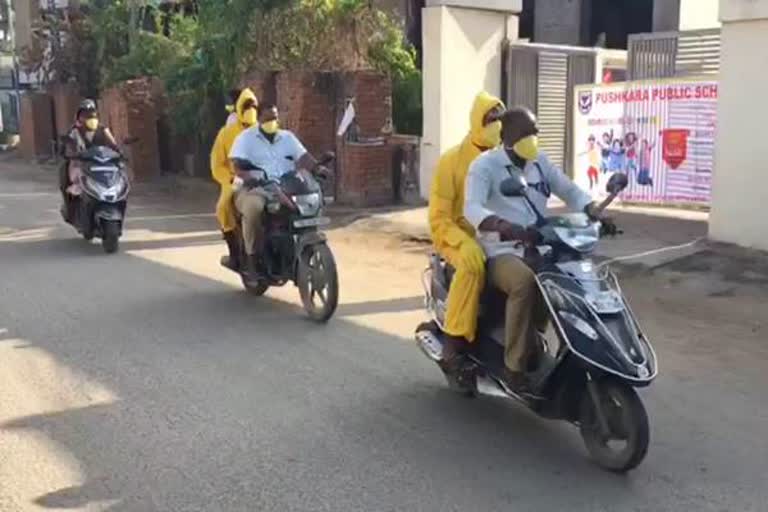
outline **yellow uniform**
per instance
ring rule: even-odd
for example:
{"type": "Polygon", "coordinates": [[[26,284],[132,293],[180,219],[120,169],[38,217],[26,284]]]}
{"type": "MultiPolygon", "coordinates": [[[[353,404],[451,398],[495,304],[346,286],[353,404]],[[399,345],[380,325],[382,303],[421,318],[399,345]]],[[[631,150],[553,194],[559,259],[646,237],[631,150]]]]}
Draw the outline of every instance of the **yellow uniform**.
{"type": "Polygon", "coordinates": [[[244,118],[243,107],[247,101],[257,102],[255,94],[249,89],[244,89],[239,96],[235,109],[238,120],[221,128],[217,136],[211,152],[210,162],[212,177],[222,186],[216,209],[217,218],[223,232],[228,233],[234,231],[236,227],[236,222],[234,212],[232,182],[235,176],[235,171],[229,159],[229,154],[235,140],[240,133],[250,126],[244,118]]]}
{"type": "Polygon", "coordinates": [[[485,279],[485,255],[475,239],[473,226],[463,216],[465,182],[469,167],[473,160],[484,151],[500,143],[500,122],[494,136],[489,136],[489,131],[482,121],[488,112],[503,105],[500,99],[483,92],[475,98],[470,115],[470,132],[459,145],[452,148],[442,155],[435,170],[429,198],[429,221],[432,240],[437,252],[456,269],[447,300],[445,331],[450,335],[464,338],[472,342],[475,338],[480,295],[485,279]]]}

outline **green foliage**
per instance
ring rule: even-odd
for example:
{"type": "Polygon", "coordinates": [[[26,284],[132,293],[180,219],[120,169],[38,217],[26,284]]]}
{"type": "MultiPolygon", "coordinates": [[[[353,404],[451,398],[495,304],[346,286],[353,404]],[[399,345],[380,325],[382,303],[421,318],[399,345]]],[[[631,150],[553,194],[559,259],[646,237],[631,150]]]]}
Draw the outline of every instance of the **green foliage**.
{"type": "Polygon", "coordinates": [[[394,121],[399,132],[419,133],[421,128],[421,76],[415,64],[414,52],[404,39],[401,27],[383,12],[373,7],[369,0],[196,0],[196,17],[162,13],[156,8],[157,0],[88,0],[87,30],[82,39],[88,39],[93,70],[87,74],[101,86],[106,87],[123,80],[143,76],[157,76],[164,80],[170,98],[175,127],[179,133],[209,139],[221,112],[221,96],[247,72],[262,70],[327,70],[375,69],[392,76],[394,121]],[[148,26],[161,27],[168,23],[170,37],[144,30],[148,26]]]}
{"type": "Polygon", "coordinates": [[[122,81],[147,76],[165,77],[174,73],[178,68],[179,64],[188,62],[185,56],[190,50],[179,43],[161,35],[145,32],[140,32],[137,37],[134,48],[124,56],[115,59],[105,68],[102,83],[105,88],[122,81]]]}
{"type": "Polygon", "coordinates": [[[423,123],[422,82],[422,76],[420,71],[415,69],[411,72],[401,77],[393,76],[393,122],[398,133],[413,135],[422,135],[423,123]]]}

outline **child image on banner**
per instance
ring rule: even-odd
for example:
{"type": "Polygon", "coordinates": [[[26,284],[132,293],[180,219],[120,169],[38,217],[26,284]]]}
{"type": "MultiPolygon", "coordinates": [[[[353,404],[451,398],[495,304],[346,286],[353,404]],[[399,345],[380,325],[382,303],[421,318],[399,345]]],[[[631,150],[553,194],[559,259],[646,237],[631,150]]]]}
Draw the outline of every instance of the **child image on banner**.
{"type": "Polygon", "coordinates": [[[608,169],[609,172],[625,172],[625,152],[623,139],[617,138],[612,142],[609,154],[608,169]]]}
{"type": "Polygon", "coordinates": [[[602,166],[602,151],[596,140],[595,136],[592,134],[588,137],[587,146],[587,150],[579,154],[579,156],[587,155],[587,175],[589,182],[589,187],[591,191],[598,184],[599,173],[598,169],[602,166]]]}
{"type": "Polygon", "coordinates": [[[652,151],[655,146],[655,142],[650,142],[645,138],[641,141],[638,161],[639,167],[639,171],[637,175],[637,184],[641,186],[653,186],[653,179],[650,172],[652,161],[652,151]]]}
{"type": "Polygon", "coordinates": [[[600,168],[602,173],[607,173],[609,166],[611,145],[611,141],[613,138],[613,129],[611,132],[607,132],[603,133],[602,138],[602,143],[598,143],[601,150],[601,155],[602,159],[600,168]]]}
{"type": "Polygon", "coordinates": [[[638,167],[638,157],[637,152],[638,138],[636,132],[628,132],[624,138],[624,146],[626,154],[626,173],[630,179],[636,175],[638,167]]]}

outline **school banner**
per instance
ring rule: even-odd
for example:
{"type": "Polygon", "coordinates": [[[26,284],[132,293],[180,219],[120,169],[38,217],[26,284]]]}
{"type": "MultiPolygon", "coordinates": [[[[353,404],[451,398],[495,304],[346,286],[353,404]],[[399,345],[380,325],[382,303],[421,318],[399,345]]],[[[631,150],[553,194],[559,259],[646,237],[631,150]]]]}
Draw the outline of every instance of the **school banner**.
{"type": "Polygon", "coordinates": [[[675,79],[655,82],[631,82],[603,85],[578,86],[575,91],[572,156],[575,181],[597,199],[605,196],[605,184],[613,173],[620,172],[628,174],[630,185],[621,197],[626,201],[644,203],[710,205],[718,88],[717,81],[701,79],[696,80],[675,79]]]}

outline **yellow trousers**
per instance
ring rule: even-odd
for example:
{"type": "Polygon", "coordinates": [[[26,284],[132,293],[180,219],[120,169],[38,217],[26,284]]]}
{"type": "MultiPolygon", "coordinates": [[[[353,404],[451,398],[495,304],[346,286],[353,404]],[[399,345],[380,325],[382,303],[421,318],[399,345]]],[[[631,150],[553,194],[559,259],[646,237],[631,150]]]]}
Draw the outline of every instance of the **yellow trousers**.
{"type": "Polygon", "coordinates": [[[450,288],[447,300],[447,308],[444,329],[447,334],[457,337],[462,337],[470,341],[474,341],[476,334],[480,297],[485,281],[485,269],[483,265],[474,266],[466,265],[461,257],[458,248],[444,247],[439,251],[442,257],[456,269],[450,288]]]}
{"type": "Polygon", "coordinates": [[[236,225],[235,213],[233,201],[234,190],[230,187],[222,187],[220,193],[216,206],[216,216],[221,228],[222,232],[226,233],[236,230],[236,225]]]}

